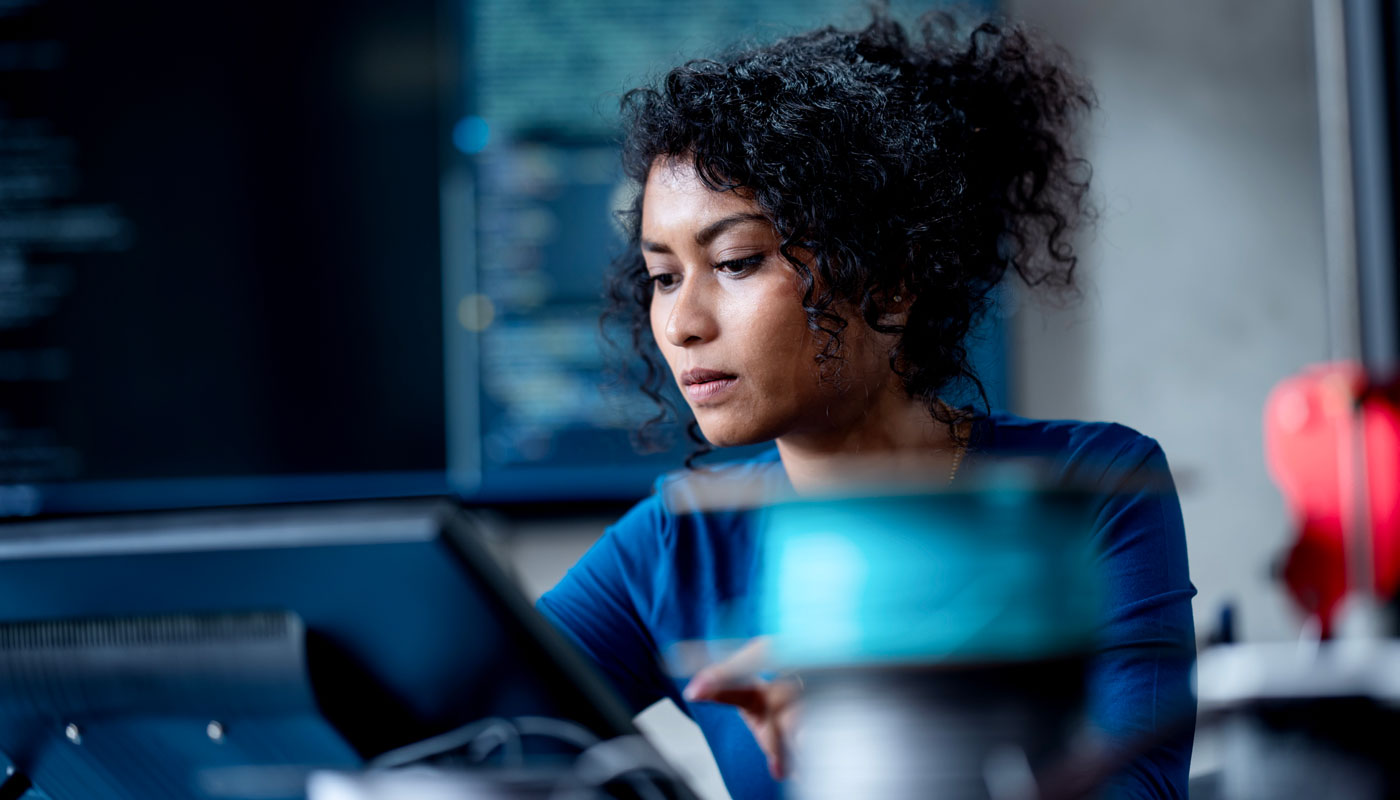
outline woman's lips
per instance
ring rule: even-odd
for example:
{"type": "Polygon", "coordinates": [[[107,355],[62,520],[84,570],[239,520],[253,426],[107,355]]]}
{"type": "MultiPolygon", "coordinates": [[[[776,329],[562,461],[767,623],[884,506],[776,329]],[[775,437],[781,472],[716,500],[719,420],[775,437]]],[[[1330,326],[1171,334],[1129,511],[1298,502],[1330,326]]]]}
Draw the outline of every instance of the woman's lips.
{"type": "Polygon", "coordinates": [[[684,386],[684,390],[690,401],[698,403],[710,401],[715,399],[727,391],[737,382],[738,378],[733,376],[727,376],[718,378],[688,383],[684,386]]]}

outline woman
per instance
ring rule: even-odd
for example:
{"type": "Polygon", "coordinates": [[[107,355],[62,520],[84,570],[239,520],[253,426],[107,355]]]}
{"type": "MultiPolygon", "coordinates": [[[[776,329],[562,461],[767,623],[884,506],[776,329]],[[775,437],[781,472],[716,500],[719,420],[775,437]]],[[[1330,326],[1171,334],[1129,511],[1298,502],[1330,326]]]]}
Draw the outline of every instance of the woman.
{"type": "MultiPolygon", "coordinates": [[[[967,34],[946,18],[927,19],[917,37],[878,12],[869,27],[851,33],[830,28],[671,70],[659,87],[634,90],[625,97],[625,169],[643,188],[628,216],[632,248],[618,262],[613,293],[655,378],[644,389],[660,403],[661,354],[707,441],[718,447],[774,441],[776,449],[724,471],[731,485],[757,485],[809,494],[844,482],[854,461],[874,455],[887,468],[932,468],[952,482],[962,464],[1009,453],[1037,453],[1077,480],[1104,480],[1106,474],[1166,473],[1165,457],[1154,441],[1119,425],[1034,421],[958,407],[941,399],[960,387],[979,389],[963,341],[992,290],[1009,271],[1028,284],[1069,288],[1076,258],[1067,237],[1086,212],[1087,170],[1070,151],[1070,124],[1093,104],[1087,87],[1062,67],[1056,55],[1016,28],[984,24],[967,34]]],[[[778,796],[798,689],[785,681],[733,688],[722,664],[685,681],[668,677],[660,658],[675,642],[757,633],[751,590],[758,561],[747,515],[700,510],[698,477],[671,476],[613,527],[539,606],[594,659],[638,711],[668,696],[701,725],[735,800],[778,796]]],[[[1108,734],[1130,741],[1162,733],[1169,719],[1193,709],[1188,674],[1193,638],[1183,529],[1176,494],[1132,488],[1105,487],[1095,533],[1109,609],[1090,679],[1090,712],[1108,734]]],[[[1184,797],[1191,738],[1188,730],[1165,739],[1116,779],[1127,797],[1184,797]]]]}

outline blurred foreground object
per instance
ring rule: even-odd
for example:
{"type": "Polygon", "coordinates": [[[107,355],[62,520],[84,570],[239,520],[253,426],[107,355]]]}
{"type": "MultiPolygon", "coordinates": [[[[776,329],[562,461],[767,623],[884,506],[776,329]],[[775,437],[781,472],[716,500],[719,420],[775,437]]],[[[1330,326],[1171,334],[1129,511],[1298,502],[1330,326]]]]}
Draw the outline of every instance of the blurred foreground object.
{"type": "Polygon", "coordinates": [[[313,770],[353,771],[432,763],[487,768],[505,766],[540,782],[560,776],[591,790],[658,768],[618,698],[535,610],[491,555],[472,516],[445,502],[390,501],[52,520],[0,526],[0,753],[10,776],[0,795],[31,781],[48,800],[122,799],[302,798],[313,770]],[[608,769],[579,770],[604,755],[608,769]],[[599,776],[593,784],[579,784],[579,774],[599,776]]]}
{"type": "Polygon", "coordinates": [[[1084,712],[1085,664],[1093,649],[1100,610],[1090,546],[1090,507],[1083,495],[1010,487],[977,491],[795,501],[765,510],[765,626],[773,632],[776,665],[799,671],[805,688],[794,758],[799,768],[790,795],[805,800],[863,797],[1003,798],[1035,795],[1035,772],[1056,763],[1079,732],[1084,712]]]}

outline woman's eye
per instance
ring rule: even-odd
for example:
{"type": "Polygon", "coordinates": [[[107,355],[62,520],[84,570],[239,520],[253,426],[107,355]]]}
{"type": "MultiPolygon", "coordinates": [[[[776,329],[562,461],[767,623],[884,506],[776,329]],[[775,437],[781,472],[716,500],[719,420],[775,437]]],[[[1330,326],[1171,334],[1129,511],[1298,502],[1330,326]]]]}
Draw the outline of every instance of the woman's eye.
{"type": "Polygon", "coordinates": [[[674,287],[677,277],[674,273],[659,273],[650,276],[650,279],[655,286],[662,289],[668,289],[674,287]]]}
{"type": "Polygon", "coordinates": [[[725,272],[735,276],[747,274],[759,266],[766,259],[764,254],[760,253],[747,257],[719,262],[714,265],[714,270],[725,272]]]}

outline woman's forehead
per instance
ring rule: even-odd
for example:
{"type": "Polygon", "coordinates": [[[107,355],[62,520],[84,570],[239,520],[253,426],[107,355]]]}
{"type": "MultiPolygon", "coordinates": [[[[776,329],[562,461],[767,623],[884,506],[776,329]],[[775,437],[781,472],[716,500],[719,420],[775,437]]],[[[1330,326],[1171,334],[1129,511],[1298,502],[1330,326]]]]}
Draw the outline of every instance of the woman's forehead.
{"type": "Polygon", "coordinates": [[[717,220],[739,214],[754,214],[760,211],[753,198],[732,190],[715,190],[706,185],[690,159],[668,158],[657,158],[649,172],[643,195],[641,226],[647,237],[653,239],[671,233],[682,233],[702,228],[717,220]]]}

